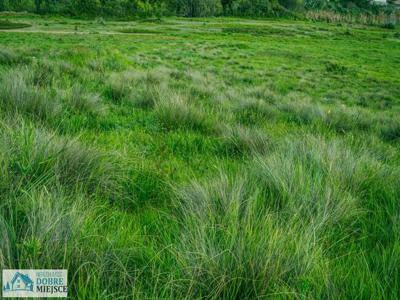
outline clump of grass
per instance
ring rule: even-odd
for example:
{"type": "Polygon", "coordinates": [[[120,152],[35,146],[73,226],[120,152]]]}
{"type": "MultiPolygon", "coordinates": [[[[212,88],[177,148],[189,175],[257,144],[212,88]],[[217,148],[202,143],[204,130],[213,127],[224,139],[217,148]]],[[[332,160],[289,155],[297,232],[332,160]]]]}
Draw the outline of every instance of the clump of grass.
{"type": "Polygon", "coordinates": [[[326,62],[325,63],[325,68],[327,72],[337,74],[342,74],[342,75],[347,73],[349,69],[345,66],[339,63],[339,62],[332,61],[328,61],[326,62]]]}
{"type": "MultiPolygon", "coordinates": [[[[320,256],[320,246],[312,244],[311,232],[306,232],[298,224],[290,223],[286,224],[279,222],[279,217],[266,210],[264,205],[261,191],[257,186],[257,182],[247,176],[247,172],[243,170],[236,176],[230,176],[223,174],[218,178],[202,183],[195,183],[181,192],[178,204],[179,216],[183,223],[182,234],[179,239],[179,266],[183,272],[183,277],[187,279],[188,297],[193,298],[203,298],[211,295],[219,299],[254,299],[258,297],[263,297],[283,289],[287,283],[297,278],[311,276],[316,280],[313,284],[322,284],[323,277],[318,277],[318,269],[322,267],[324,263],[320,256]]],[[[289,292],[297,292],[289,287],[289,292]]]]}
{"type": "Polygon", "coordinates": [[[245,90],[245,95],[246,97],[260,99],[268,103],[272,104],[277,103],[280,98],[278,95],[269,88],[265,86],[257,86],[250,88],[250,87],[245,90]]]}
{"type": "Polygon", "coordinates": [[[204,131],[210,130],[212,126],[211,121],[204,112],[200,109],[192,105],[187,103],[181,95],[175,94],[166,95],[155,104],[155,112],[157,117],[164,127],[169,130],[183,128],[204,131]]]}
{"type": "Polygon", "coordinates": [[[234,155],[257,154],[265,154],[271,146],[271,141],[269,137],[263,132],[261,130],[243,127],[244,126],[237,126],[231,127],[225,126],[220,129],[220,135],[222,138],[223,144],[227,152],[234,155]]]}
{"type": "Polygon", "coordinates": [[[34,84],[37,85],[44,86],[51,85],[53,82],[56,76],[57,71],[55,63],[52,62],[48,60],[39,60],[34,63],[32,67],[32,79],[34,84]]]}
{"type": "Polygon", "coordinates": [[[95,60],[91,60],[88,64],[89,69],[92,71],[100,73],[104,73],[105,70],[104,61],[96,59],[95,60]]]}
{"type": "Polygon", "coordinates": [[[32,188],[36,186],[46,186],[50,189],[60,185],[68,188],[71,192],[79,190],[94,194],[98,192],[104,195],[112,195],[119,192],[116,182],[118,173],[111,162],[107,161],[103,155],[95,150],[89,148],[74,140],[62,139],[41,129],[37,129],[29,123],[21,122],[21,124],[10,125],[2,124],[0,128],[1,154],[2,175],[1,180],[4,189],[15,191],[32,188]]]}
{"type": "Polygon", "coordinates": [[[381,125],[380,132],[380,134],[383,139],[387,141],[396,141],[400,140],[400,123],[399,121],[387,120],[381,125]]]}
{"type": "Polygon", "coordinates": [[[360,159],[350,151],[344,148],[338,143],[328,143],[321,139],[310,137],[305,137],[303,142],[289,140],[270,156],[264,158],[260,157],[256,159],[254,171],[269,200],[265,203],[274,211],[293,210],[293,215],[289,218],[304,218],[303,221],[321,221],[328,222],[328,218],[346,218],[355,211],[355,198],[347,192],[354,186],[352,182],[355,170],[360,159]],[[332,209],[332,211],[326,211],[322,208],[332,209]],[[326,207],[326,202],[333,206],[326,207]],[[347,174],[338,177],[342,172],[347,174]],[[340,164],[335,164],[340,161],[340,164]]]}
{"type": "MultiPolygon", "coordinates": [[[[376,236],[371,234],[372,222],[381,223],[386,217],[377,212],[377,198],[383,191],[392,205],[399,194],[397,172],[375,158],[368,152],[362,149],[355,152],[338,141],[329,141],[311,136],[304,136],[302,140],[295,140],[291,137],[281,144],[269,155],[256,157],[249,167],[231,175],[223,173],[220,177],[194,183],[179,193],[181,199],[177,204],[178,216],[182,223],[182,235],[178,244],[179,266],[184,272],[184,278],[189,278],[187,285],[190,298],[201,298],[211,294],[217,298],[227,299],[267,297],[283,290],[292,294],[321,294],[335,298],[344,294],[330,285],[341,286],[346,280],[336,275],[350,269],[356,262],[358,270],[353,274],[370,273],[370,263],[380,258],[381,248],[376,246],[366,257],[359,257],[359,251],[379,238],[378,234],[384,234],[388,251],[394,247],[395,241],[389,242],[389,235],[383,231],[396,229],[396,224],[388,222],[376,236]],[[350,253],[348,248],[359,249],[350,253]]],[[[380,286],[379,277],[370,277],[372,285],[380,286]]],[[[380,265],[373,273],[378,275],[384,267],[380,265]]],[[[354,288],[354,295],[361,291],[354,288]]],[[[391,264],[397,260],[392,257],[391,264]]],[[[396,209],[392,206],[391,213],[396,209]]]]}
{"type": "Polygon", "coordinates": [[[190,86],[188,88],[188,92],[191,98],[200,99],[208,99],[212,98],[216,95],[218,95],[218,89],[223,89],[223,83],[219,81],[213,76],[209,73],[204,73],[192,70],[187,70],[184,74],[180,75],[191,82],[190,86]]]}
{"type": "Polygon", "coordinates": [[[277,105],[279,109],[283,112],[289,113],[289,119],[293,121],[297,122],[301,124],[309,124],[313,122],[320,121],[324,121],[325,117],[325,113],[323,109],[320,105],[316,103],[312,103],[311,99],[303,94],[296,93],[292,93],[287,96],[277,105]]]}
{"type": "Polygon", "coordinates": [[[366,111],[359,109],[350,108],[345,106],[339,107],[334,107],[327,110],[326,115],[325,121],[326,125],[338,132],[347,132],[351,130],[369,130],[375,125],[376,119],[366,111]]]}
{"type": "Polygon", "coordinates": [[[108,84],[107,93],[108,97],[117,102],[122,102],[129,103],[137,107],[144,108],[153,108],[158,101],[165,95],[170,93],[168,85],[170,80],[171,72],[169,69],[163,68],[158,68],[146,72],[142,71],[131,71],[114,74],[110,77],[108,84]]]}
{"type": "Polygon", "coordinates": [[[78,77],[82,72],[77,68],[73,66],[69,63],[64,61],[52,61],[45,59],[41,60],[36,60],[32,65],[32,70],[31,68],[33,84],[45,87],[53,85],[58,80],[64,80],[68,76],[74,79],[78,77]]]}
{"type": "Polygon", "coordinates": [[[263,122],[269,122],[274,120],[279,113],[278,109],[274,106],[269,104],[265,101],[260,99],[250,98],[242,98],[237,100],[235,103],[232,103],[232,107],[233,111],[237,116],[238,122],[246,124],[252,124],[258,121],[263,122]]]}
{"type": "Polygon", "coordinates": [[[0,91],[0,100],[5,111],[11,113],[20,113],[29,115],[29,116],[43,120],[53,118],[59,114],[61,107],[60,102],[56,99],[51,97],[47,92],[32,85],[32,73],[27,70],[21,69],[23,70],[13,70],[4,75],[1,81],[2,88],[0,91]]]}
{"type": "Polygon", "coordinates": [[[122,75],[120,74],[112,74],[108,81],[106,93],[109,98],[116,102],[120,102],[124,99],[129,96],[133,89],[132,82],[135,75],[134,73],[123,73],[122,75]]]}
{"type": "Polygon", "coordinates": [[[67,101],[73,108],[75,110],[82,113],[88,113],[96,115],[101,113],[105,109],[102,103],[99,95],[88,93],[80,84],[76,84],[67,92],[67,101]]]}
{"type": "Polygon", "coordinates": [[[12,65],[21,64],[25,64],[29,62],[30,61],[29,57],[26,56],[22,53],[16,53],[15,50],[13,51],[9,49],[4,48],[0,48],[0,64],[12,66],[12,65]]]}
{"type": "Polygon", "coordinates": [[[7,267],[28,268],[38,268],[43,265],[72,266],[74,261],[79,261],[78,251],[74,253],[78,248],[78,241],[81,228],[87,215],[84,209],[85,205],[81,195],[74,197],[73,201],[61,191],[50,191],[39,188],[21,196],[11,196],[3,198],[2,214],[5,218],[0,226],[0,232],[2,232],[3,241],[0,247],[0,266],[4,268],[7,267]],[[11,209],[17,212],[18,219],[13,218],[7,213],[7,209],[11,209]],[[75,256],[75,259],[66,260],[66,255],[71,257],[75,256]],[[12,250],[13,255],[10,255],[12,250]]]}
{"type": "Polygon", "coordinates": [[[336,106],[324,107],[317,103],[313,103],[309,98],[297,93],[291,93],[276,105],[283,112],[288,113],[289,120],[302,124],[323,124],[331,129],[342,133],[354,130],[368,130],[374,127],[377,120],[377,118],[373,116],[366,110],[348,107],[344,105],[340,106],[336,106]]]}
{"type": "Polygon", "coordinates": [[[105,19],[101,17],[97,17],[95,20],[96,23],[100,25],[105,26],[106,24],[105,20],[103,20],[105,19]]]}
{"type": "Polygon", "coordinates": [[[294,30],[290,29],[286,29],[284,30],[280,28],[276,27],[268,26],[255,26],[248,25],[244,26],[234,26],[223,28],[222,27],[222,32],[226,33],[243,34],[248,34],[258,36],[276,35],[277,34],[285,36],[291,36],[295,34],[294,30]]]}
{"type": "Polygon", "coordinates": [[[140,73],[136,79],[134,92],[131,95],[129,101],[137,107],[144,108],[153,108],[157,102],[161,101],[160,99],[171,92],[168,86],[170,80],[171,72],[169,69],[161,68],[157,68],[148,72],[140,73]]]}

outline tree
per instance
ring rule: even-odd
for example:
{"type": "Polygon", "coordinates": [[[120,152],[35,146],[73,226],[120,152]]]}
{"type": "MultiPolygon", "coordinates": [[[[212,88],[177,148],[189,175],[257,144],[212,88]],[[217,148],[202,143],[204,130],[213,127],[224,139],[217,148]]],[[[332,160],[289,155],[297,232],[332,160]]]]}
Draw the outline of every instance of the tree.
{"type": "Polygon", "coordinates": [[[233,4],[234,0],[221,0],[221,2],[224,14],[227,15],[232,13],[233,8],[233,4]]]}
{"type": "Polygon", "coordinates": [[[40,13],[41,12],[41,8],[42,0],[35,0],[35,5],[36,13],[40,13]]]}
{"type": "Polygon", "coordinates": [[[222,9],[220,0],[176,0],[173,6],[175,7],[177,14],[182,15],[190,17],[213,16],[219,14],[222,9]]]}

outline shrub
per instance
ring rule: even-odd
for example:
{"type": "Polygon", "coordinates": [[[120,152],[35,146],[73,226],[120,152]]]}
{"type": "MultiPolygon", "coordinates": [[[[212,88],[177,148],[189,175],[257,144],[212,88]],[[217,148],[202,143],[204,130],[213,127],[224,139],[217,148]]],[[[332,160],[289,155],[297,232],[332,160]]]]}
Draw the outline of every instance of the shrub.
{"type": "Polygon", "coordinates": [[[177,10],[176,14],[190,17],[213,16],[219,14],[222,10],[220,1],[214,0],[182,0],[176,8],[177,10]]]}
{"type": "Polygon", "coordinates": [[[385,23],[380,27],[387,29],[392,29],[392,30],[396,29],[396,27],[395,23],[389,22],[385,23]]]}

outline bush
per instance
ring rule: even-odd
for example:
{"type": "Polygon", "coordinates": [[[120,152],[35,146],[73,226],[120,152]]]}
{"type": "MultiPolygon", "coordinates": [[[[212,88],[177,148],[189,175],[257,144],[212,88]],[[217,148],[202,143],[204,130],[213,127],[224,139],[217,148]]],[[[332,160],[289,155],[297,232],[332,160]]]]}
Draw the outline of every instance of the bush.
{"type": "Polygon", "coordinates": [[[387,29],[392,29],[392,30],[396,29],[396,27],[395,23],[389,22],[384,24],[380,27],[387,29]]]}
{"type": "Polygon", "coordinates": [[[221,2],[217,0],[179,0],[176,7],[177,12],[175,12],[179,15],[190,17],[214,16],[219,14],[222,10],[221,2]]]}
{"type": "Polygon", "coordinates": [[[257,17],[266,16],[271,16],[275,14],[280,12],[280,3],[276,0],[238,0],[233,2],[233,14],[241,16],[253,16],[257,17]]]}

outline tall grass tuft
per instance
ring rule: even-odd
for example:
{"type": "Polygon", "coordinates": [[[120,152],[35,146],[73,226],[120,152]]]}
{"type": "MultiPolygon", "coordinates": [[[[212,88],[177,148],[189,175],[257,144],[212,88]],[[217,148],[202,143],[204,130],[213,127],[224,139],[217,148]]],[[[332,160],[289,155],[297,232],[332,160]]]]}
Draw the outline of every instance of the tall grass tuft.
{"type": "Polygon", "coordinates": [[[256,154],[265,154],[271,146],[271,142],[269,137],[262,131],[258,129],[248,128],[239,125],[234,127],[224,126],[221,128],[219,133],[222,138],[223,144],[226,149],[228,153],[235,155],[256,154]]]}
{"type": "Polygon", "coordinates": [[[261,99],[249,98],[244,95],[240,95],[240,98],[235,100],[232,104],[232,109],[236,116],[239,122],[245,124],[253,124],[259,122],[261,123],[274,121],[279,113],[278,109],[274,106],[261,99]]]}
{"type": "Polygon", "coordinates": [[[11,192],[11,193],[34,188],[38,186],[45,186],[50,189],[54,186],[63,186],[71,192],[82,191],[94,196],[96,194],[106,197],[110,197],[120,192],[117,180],[123,180],[119,176],[118,169],[100,153],[81,144],[77,141],[60,138],[42,129],[37,129],[31,123],[22,122],[18,124],[10,125],[1,124],[0,131],[0,146],[1,150],[0,159],[3,171],[0,177],[1,190],[11,192]]]}
{"type": "Polygon", "coordinates": [[[183,97],[183,96],[176,94],[170,94],[166,95],[155,104],[155,112],[157,117],[163,126],[168,130],[181,128],[197,130],[203,131],[207,131],[212,130],[212,125],[211,121],[204,112],[200,109],[191,104],[187,103],[183,97]]]}
{"type": "Polygon", "coordinates": [[[0,246],[0,268],[59,268],[72,266],[77,259],[78,252],[72,253],[79,248],[79,234],[85,218],[87,216],[83,208],[85,207],[84,202],[81,196],[75,196],[74,202],[60,191],[55,191],[49,192],[48,190],[39,188],[19,196],[11,195],[9,197],[5,196],[1,210],[3,219],[0,222],[0,234],[2,237],[2,242],[0,246]],[[10,212],[14,211],[14,215],[10,212]],[[71,257],[75,255],[74,259],[71,257]]]}
{"type": "Polygon", "coordinates": [[[5,48],[1,48],[0,51],[0,65],[6,65],[10,66],[18,64],[25,64],[29,62],[30,58],[26,56],[22,53],[17,54],[16,52],[5,48]]]}
{"type": "Polygon", "coordinates": [[[167,89],[170,73],[170,71],[166,69],[155,69],[147,72],[141,71],[129,71],[121,73],[115,73],[109,78],[107,90],[107,96],[116,102],[124,101],[132,104],[138,107],[145,108],[152,108],[160,97],[163,92],[167,89]]]}
{"type": "Polygon", "coordinates": [[[96,94],[88,93],[80,84],[76,84],[68,91],[66,99],[67,103],[72,106],[73,109],[79,112],[83,113],[87,113],[97,115],[104,111],[104,107],[100,100],[100,96],[96,94]]]}
{"type": "Polygon", "coordinates": [[[391,168],[363,148],[355,152],[339,141],[328,141],[314,136],[305,136],[303,140],[289,138],[268,155],[258,155],[248,168],[239,170],[235,175],[222,174],[217,178],[196,182],[179,192],[179,199],[177,203],[178,217],[182,224],[182,233],[177,244],[177,255],[180,269],[188,279],[187,289],[191,298],[240,299],[268,298],[278,294],[287,296],[291,295],[314,296],[321,298],[341,298],[347,294],[339,288],[350,281],[340,276],[347,269],[355,285],[350,288],[354,296],[363,293],[363,286],[356,286],[357,282],[362,282],[364,274],[368,276],[370,292],[382,296],[389,291],[398,278],[382,279],[377,275],[390,273],[392,263],[397,261],[395,256],[381,257],[382,247],[386,252],[396,251],[396,241],[389,238],[397,227],[396,222],[385,219],[394,213],[396,197],[400,194],[398,170],[391,168]],[[382,205],[391,208],[385,215],[375,206],[382,205]],[[378,233],[371,227],[375,224],[385,224],[378,233]],[[363,257],[358,254],[366,249],[370,249],[363,257]],[[388,202],[378,204],[376,199],[384,199],[388,202]],[[370,247],[378,242],[383,244],[370,247]],[[358,270],[352,268],[355,263],[358,270]]]}
{"type": "Polygon", "coordinates": [[[12,114],[17,113],[25,114],[31,117],[43,120],[53,118],[59,114],[61,109],[61,105],[58,99],[51,97],[47,91],[38,88],[32,84],[32,73],[25,69],[15,70],[9,72],[2,77],[0,83],[3,87],[0,91],[0,102],[4,110],[12,114]]]}
{"type": "Polygon", "coordinates": [[[189,298],[240,299],[246,299],[265,298],[279,291],[284,294],[297,293],[289,283],[301,277],[312,276],[315,280],[314,284],[318,283],[324,286],[324,279],[321,270],[325,263],[322,257],[321,246],[313,243],[311,231],[307,231],[301,224],[287,223],[280,222],[279,215],[265,209],[262,190],[257,187],[257,182],[252,178],[248,177],[248,173],[244,171],[233,177],[223,174],[218,178],[206,183],[195,183],[181,192],[181,202],[179,202],[179,216],[183,220],[184,228],[178,244],[178,260],[187,280],[189,298]]]}

